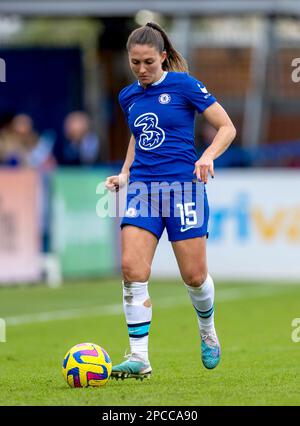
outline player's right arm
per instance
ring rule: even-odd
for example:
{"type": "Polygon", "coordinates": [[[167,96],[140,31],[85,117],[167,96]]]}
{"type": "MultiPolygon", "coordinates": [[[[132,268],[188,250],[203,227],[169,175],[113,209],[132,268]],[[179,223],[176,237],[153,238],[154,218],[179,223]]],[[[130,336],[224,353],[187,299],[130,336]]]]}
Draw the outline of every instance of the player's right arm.
{"type": "Polygon", "coordinates": [[[124,164],[119,175],[111,176],[106,179],[105,185],[108,190],[115,192],[113,191],[118,191],[120,187],[124,186],[128,180],[130,172],[129,171],[132,164],[134,160],[135,152],[135,140],[133,135],[131,135],[131,136],[128,147],[124,164]]]}

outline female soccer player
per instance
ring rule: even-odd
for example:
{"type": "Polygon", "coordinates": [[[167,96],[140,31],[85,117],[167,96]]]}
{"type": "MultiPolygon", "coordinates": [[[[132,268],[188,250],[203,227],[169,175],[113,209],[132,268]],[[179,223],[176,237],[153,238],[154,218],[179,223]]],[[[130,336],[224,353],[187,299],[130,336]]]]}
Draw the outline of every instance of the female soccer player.
{"type": "Polygon", "coordinates": [[[123,303],[128,329],[131,353],[125,361],[113,367],[112,378],[149,377],[152,371],[148,356],[148,337],[152,315],[152,308],[148,290],[148,285],[153,257],[162,232],[166,228],[176,257],[180,272],[196,312],[200,331],[202,362],[206,368],[211,369],[216,367],[220,359],[220,346],[214,324],[214,285],[212,277],[208,273],[206,255],[206,245],[208,214],[208,206],[205,188],[209,174],[214,177],[214,160],[224,152],[235,138],[236,132],[231,120],[223,108],[207,90],[202,83],[189,75],[186,62],[173,46],[164,30],[157,23],[149,23],[131,32],[127,44],[130,67],[137,81],[120,91],[119,101],[127,119],[132,134],[129,144],[125,161],[120,174],[106,178],[106,188],[116,192],[129,178],[129,184],[143,182],[147,191],[140,191],[139,204],[147,205],[146,214],[140,214],[131,202],[136,200],[131,193],[127,195],[127,209],[121,224],[122,248],[123,303]],[[198,160],[194,146],[194,112],[202,113],[205,118],[217,131],[216,136],[198,160]],[[165,203],[165,195],[160,195],[157,203],[152,202],[158,192],[153,186],[153,182],[162,183],[162,189],[177,182],[175,191],[168,191],[170,214],[164,216],[160,203],[165,203]],[[190,201],[185,203],[184,185],[188,183],[191,189],[187,190],[190,201]]]}

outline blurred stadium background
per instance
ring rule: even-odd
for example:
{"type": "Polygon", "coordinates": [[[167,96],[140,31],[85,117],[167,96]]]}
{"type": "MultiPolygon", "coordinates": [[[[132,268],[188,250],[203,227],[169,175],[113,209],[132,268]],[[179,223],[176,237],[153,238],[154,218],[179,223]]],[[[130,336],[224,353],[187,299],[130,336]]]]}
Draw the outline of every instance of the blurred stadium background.
{"type": "MultiPolygon", "coordinates": [[[[96,193],[97,184],[119,170],[126,152],[129,133],[117,100],[119,89],[132,81],[125,50],[126,38],[133,28],[155,19],[167,29],[175,45],[188,60],[191,74],[203,81],[229,113],[238,131],[237,138],[229,150],[215,162],[217,178],[207,186],[211,207],[209,254],[210,270],[219,279],[300,279],[300,264],[298,258],[300,239],[299,173],[300,159],[300,52],[300,4],[292,1],[229,1],[224,0],[175,2],[170,0],[158,1],[78,1],[1,1],[0,6],[0,57],[2,61],[0,91],[0,160],[1,164],[0,245],[0,284],[47,281],[53,285],[69,278],[93,278],[119,273],[118,224],[112,218],[100,219],[95,212],[99,197],[96,193]]],[[[156,255],[153,271],[154,276],[175,276],[179,273],[170,248],[164,238],[156,255]]],[[[212,139],[215,131],[197,117],[196,143],[199,154],[212,139]]]]}
{"type": "MultiPolygon", "coordinates": [[[[299,195],[300,173],[300,3],[295,1],[243,0],[136,1],[100,0],[77,1],[12,0],[0,2],[0,312],[7,325],[7,344],[1,346],[2,373],[1,382],[5,390],[0,399],[0,405],[39,404],[91,405],[184,404],[299,405],[298,372],[299,312],[300,272],[300,202],[299,195]],[[158,374],[141,390],[133,383],[111,383],[102,393],[67,393],[59,371],[63,356],[71,346],[82,341],[93,341],[105,347],[114,362],[119,360],[128,343],[122,308],[120,285],[119,220],[111,217],[101,218],[95,213],[100,196],[96,189],[106,177],[119,171],[125,156],[129,137],[128,129],[118,103],[118,92],[133,79],[127,63],[126,40],[131,30],[152,20],[159,22],[168,32],[176,47],[188,60],[191,74],[202,80],[229,113],[238,131],[236,139],[228,151],[215,162],[216,178],[207,184],[210,205],[210,236],[208,240],[208,263],[216,284],[216,319],[224,354],[220,368],[208,373],[200,367],[195,316],[182,286],[172,250],[164,235],[154,259],[151,294],[155,308],[150,353],[158,374]],[[22,382],[15,373],[17,365],[22,367],[22,382]]],[[[215,134],[213,130],[197,116],[196,127],[196,147],[200,155],[215,134]]],[[[0,342],[5,340],[5,331],[0,321],[0,342]]]]}

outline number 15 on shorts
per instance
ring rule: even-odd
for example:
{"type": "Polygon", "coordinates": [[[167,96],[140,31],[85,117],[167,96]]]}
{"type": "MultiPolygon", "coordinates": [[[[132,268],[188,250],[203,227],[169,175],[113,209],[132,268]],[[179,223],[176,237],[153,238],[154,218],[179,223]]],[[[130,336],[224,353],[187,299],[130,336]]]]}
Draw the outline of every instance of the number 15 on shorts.
{"type": "Polygon", "coordinates": [[[182,230],[186,227],[194,227],[197,223],[197,216],[196,211],[192,209],[195,205],[195,202],[188,202],[183,204],[181,203],[176,204],[176,207],[179,209],[180,213],[181,224],[182,230]]]}

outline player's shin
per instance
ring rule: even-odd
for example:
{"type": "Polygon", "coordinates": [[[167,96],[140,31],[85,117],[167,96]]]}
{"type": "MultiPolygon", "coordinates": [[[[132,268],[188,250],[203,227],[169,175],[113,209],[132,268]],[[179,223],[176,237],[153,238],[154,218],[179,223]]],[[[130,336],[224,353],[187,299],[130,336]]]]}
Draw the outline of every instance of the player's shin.
{"type": "Polygon", "coordinates": [[[219,364],[221,351],[219,341],[215,330],[214,321],[214,283],[209,274],[202,286],[194,287],[186,285],[192,302],[197,314],[199,328],[201,339],[201,356],[203,364],[207,369],[213,369],[219,364]]]}
{"type": "Polygon", "coordinates": [[[148,282],[123,282],[123,304],[128,330],[130,345],[131,355],[130,359],[133,361],[141,361],[147,364],[149,363],[148,354],[148,338],[152,315],[152,307],[148,291],[148,282]]]}
{"type": "Polygon", "coordinates": [[[196,311],[198,320],[199,327],[201,332],[210,332],[214,330],[214,284],[212,279],[209,273],[204,283],[200,286],[196,287],[185,284],[186,286],[193,305],[196,311]]]}

